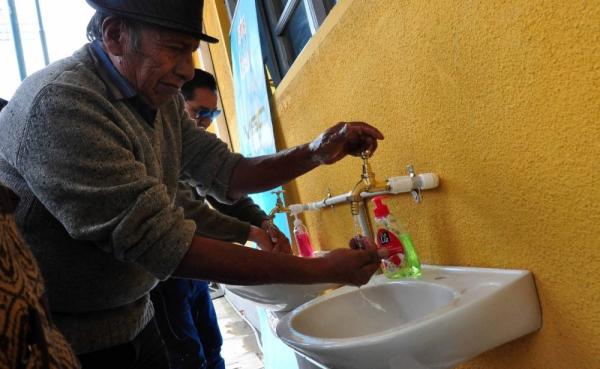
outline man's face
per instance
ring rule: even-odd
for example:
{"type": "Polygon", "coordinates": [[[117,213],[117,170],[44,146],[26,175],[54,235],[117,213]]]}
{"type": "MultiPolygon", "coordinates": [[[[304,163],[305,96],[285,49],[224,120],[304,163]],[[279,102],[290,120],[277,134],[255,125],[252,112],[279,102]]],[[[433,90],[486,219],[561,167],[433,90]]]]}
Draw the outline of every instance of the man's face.
{"type": "Polygon", "coordinates": [[[193,37],[167,29],[144,27],[141,31],[141,41],[138,50],[126,46],[122,56],[118,60],[118,69],[133,86],[146,104],[156,108],[178,93],[182,85],[194,76],[194,64],[192,53],[199,47],[199,41],[193,37]]]}
{"type": "Polygon", "coordinates": [[[196,119],[197,113],[202,110],[213,110],[217,108],[217,96],[211,89],[207,88],[195,88],[192,99],[185,102],[186,110],[192,119],[194,119],[199,127],[208,128],[212,122],[212,118],[202,118],[196,119]]]}

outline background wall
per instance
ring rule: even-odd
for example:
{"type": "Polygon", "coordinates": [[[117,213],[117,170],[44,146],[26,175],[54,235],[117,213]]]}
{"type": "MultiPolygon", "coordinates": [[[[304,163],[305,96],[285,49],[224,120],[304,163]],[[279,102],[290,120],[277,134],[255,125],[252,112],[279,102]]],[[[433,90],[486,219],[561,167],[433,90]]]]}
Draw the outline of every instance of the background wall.
{"type": "Polygon", "coordinates": [[[210,48],[210,54],[208,57],[212,58],[214,70],[214,74],[218,84],[219,93],[223,107],[224,114],[228,123],[231,142],[234,149],[240,149],[239,138],[235,123],[236,119],[235,108],[235,101],[233,87],[233,79],[230,61],[229,30],[230,24],[224,2],[222,1],[210,0],[204,2],[204,21],[205,33],[219,39],[219,43],[214,44],[204,43],[210,48]]]}
{"type": "MultiPolygon", "coordinates": [[[[464,369],[532,369],[597,368],[600,355],[600,257],[600,2],[591,1],[511,1],[459,1],[341,0],[275,92],[276,131],[279,149],[306,142],[337,121],[363,120],[374,124],[387,135],[372,160],[374,172],[381,178],[403,174],[407,163],[413,163],[417,172],[437,172],[441,178],[440,188],[424,193],[424,202],[416,206],[407,194],[387,200],[393,213],[408,226],[423,262],[435,264],[529,269],[534,272],[542,304],[544,325],[541,331],[484,354],[460,367],[464,369]]],[[[349,191],[360,175],[360,159],[348,158],[335,165],[317,169],[291,184],[288,202],[308,202],[323,198],[329,186],[333,194],[349,191]]],[[[313,238],[324,249],[345,247],[353,228],[348,205],[304,216],[313,238]]]]}

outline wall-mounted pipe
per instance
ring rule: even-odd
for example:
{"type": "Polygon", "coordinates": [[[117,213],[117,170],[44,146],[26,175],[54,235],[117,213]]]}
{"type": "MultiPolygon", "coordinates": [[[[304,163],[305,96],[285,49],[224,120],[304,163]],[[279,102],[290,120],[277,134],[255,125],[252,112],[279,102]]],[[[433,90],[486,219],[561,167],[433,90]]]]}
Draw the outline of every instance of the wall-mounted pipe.
{"type": "MultiPolygon", "coordinates": [[[[439,185],[439,177],[433,173],[423,173],[413,177],[409,176],[401,176],[389,178],[387,182],[387,191],[369,192],[362,192],[360,196],[364,199],[380,195],[406,193],[416,190],[425,190],[435,188],[439,185]]],[[[304,211],[316,210],[342,203],[346,203],[351,201],[351,191],[340,195],[325,198],[321,200],[305,204],[293,204],[288,206],[290,212],[298,214],[304,211]]]]}

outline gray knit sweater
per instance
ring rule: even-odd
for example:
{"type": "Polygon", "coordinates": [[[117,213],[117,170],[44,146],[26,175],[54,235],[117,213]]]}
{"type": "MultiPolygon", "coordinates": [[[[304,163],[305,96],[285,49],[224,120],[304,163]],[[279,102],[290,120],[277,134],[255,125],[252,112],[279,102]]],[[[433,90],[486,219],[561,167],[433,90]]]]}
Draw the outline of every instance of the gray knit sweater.
{"type": "Polygon", "coordinates": [[[251,225],[260,227],[263,221],[268,219],[267,215],[253,202],[251,198],[244,196],[240,200],[233,204],[224,204],[209,196],[205,197],[201,195],[194,189],[184,183],[180,182],[179,185],[175,205],[184,208],[184,216],[188,219],[193,220],[196,224],[196,234],[202,236],[220,240],[245,244],[248,240],[251,225]],[[206,202],[208,202],[215,209],[211,209],[206,202]]]}
{"type": "Polygon", "coordinates": [[[175,206],[178,179],[183,180],[224,201],[232,201],[227,196],[230,175],[240,156],[229,152],[227,146],[213,135],[197,128],[184,112],[182,97],[176,96],[159,108],[153,125],[149,125],[126,101],[117,97],[115,86],[100,74],[87,44],[72,56],[51,65],[26,79],[0,115],[0,179],[21,197],[15,218],[39,262],[46,282],[50,305],[55,321],[78,353],[93,351],[125,342],[134,338],[152,317],[153,311],[147,294],[158,281],[169,277],[187,251],[195,230],[194,221],[184,219],[182,209],[175,206]]]}

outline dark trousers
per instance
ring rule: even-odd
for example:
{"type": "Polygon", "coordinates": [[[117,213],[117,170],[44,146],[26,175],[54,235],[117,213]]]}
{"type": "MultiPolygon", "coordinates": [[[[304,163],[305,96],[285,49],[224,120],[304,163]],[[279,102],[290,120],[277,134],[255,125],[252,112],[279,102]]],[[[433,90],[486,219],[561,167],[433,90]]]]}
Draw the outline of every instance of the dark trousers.
{"type": "Polygon", "coordinates": [[[173,278],[159,284],[150,294],[155,308],[155,314],[158,325],[167,347],[170,363],[172,369],[225,369],[224,361],[219,353],[223,342],[207,282],[194,280],[178,279],[173,278]]]}
{"type": "Polygon", "coordinates": [[[166,348],[157,326],[155,319],[152,319],[147,325],[132,341],[105,349],[84,354],[78,355],[80,361],[83,369],[166,369],[170,369],[166,348]]]}

